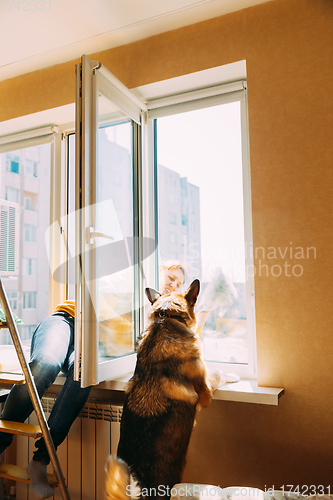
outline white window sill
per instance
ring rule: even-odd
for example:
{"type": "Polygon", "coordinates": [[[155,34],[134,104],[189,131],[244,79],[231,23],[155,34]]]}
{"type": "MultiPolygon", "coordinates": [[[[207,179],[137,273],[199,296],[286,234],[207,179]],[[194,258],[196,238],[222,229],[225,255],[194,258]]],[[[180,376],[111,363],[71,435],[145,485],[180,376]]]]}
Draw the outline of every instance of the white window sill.
{"type": "MultiPolygon", "coordinates": [[[[240,402],[271,405],[279,405],[279,398],[284,394],[284,388],[260,387],[259,388],[257,380],[241,380],[238,382],[225,384],[216,391],[213,396],[213,400],[218,400],[240,402]]],[[[100,383],[96,388],[101,389],[118,391],[123,392],[132,374],[128,374],[100,383]]],[[[65,379],[64,375],[61,375],[56,378],[55,384],[62,385],[65,379]]]]}

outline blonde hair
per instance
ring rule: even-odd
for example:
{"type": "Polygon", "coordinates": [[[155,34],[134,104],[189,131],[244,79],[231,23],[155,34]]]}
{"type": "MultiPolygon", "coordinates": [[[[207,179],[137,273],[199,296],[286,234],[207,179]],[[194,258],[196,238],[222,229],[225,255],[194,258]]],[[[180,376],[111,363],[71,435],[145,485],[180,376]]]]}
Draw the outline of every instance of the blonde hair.
{"type": "Polygon", "coordinates": [[[177,260],[164,260],[166,261],[162,261],[159,267],[161,272],[161,270],[163,270],[180,269],[184,276],[184,284],[186,280],[186,272],[185,268],[181,262],[177,260]]]}

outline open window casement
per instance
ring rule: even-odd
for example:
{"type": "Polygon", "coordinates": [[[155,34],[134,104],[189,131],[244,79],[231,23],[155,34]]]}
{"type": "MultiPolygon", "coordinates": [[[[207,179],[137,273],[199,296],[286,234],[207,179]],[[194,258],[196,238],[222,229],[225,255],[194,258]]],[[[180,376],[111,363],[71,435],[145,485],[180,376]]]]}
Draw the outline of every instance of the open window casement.
{"type": "Polygon", "coordinates": [[[91,61],[88,57],[82,56],[81,63],[76,68],[76,114],[75,233],[75,302],[76,306],[75,325],[76,345],[75,378],[85,387],[130,371],[134,368],[135,361],[134,346],[142,324],[139,299],[142,288],[142,278],[139,259],[141,239],[139,234],[141,209],[139,191],[142,116],[147,107],[107,70],[100,63],[91,61]]]}
{"type": "Polygon", "coordinates": [[[145,265],[146,285],[158,287],[159,263],[163,260],[184,259],[188,279],[199,278],[202,285],[201,297],[207,296],[209,290],[225,292],[223,286],[231,280],[232,304],[201,310],[210,313],[202,331],[205,359],[211,370],[218,368],[225,372],[233,372],[244,378],[254,378],[256,374],[256,354],[253,282],[251,196],[250,187],[246,84],[245,79],[197,88],[196,74],[190,87],[176,89],[169,95],[170,81],[165,82],[165,88],[155,95],[143,87],[135,91],[147,104],[143,103],[105,68],[84,56],[77,68],[76,111],[75,250],[76,352],[75,377],[85,386],[130,372],[135,368],[135,341],[144,328],[143,300],[144,278],[141,268],[145,265]],[[146,245],[146,239],[158,245],[158,252],[146,245]],[[206,156],[213,153],[215,157],[208,163],[206,156]],[[215,276],[215,268],[224,270],[215,276]],[[214,250],[212,258],[206,249],[214,250]]]}

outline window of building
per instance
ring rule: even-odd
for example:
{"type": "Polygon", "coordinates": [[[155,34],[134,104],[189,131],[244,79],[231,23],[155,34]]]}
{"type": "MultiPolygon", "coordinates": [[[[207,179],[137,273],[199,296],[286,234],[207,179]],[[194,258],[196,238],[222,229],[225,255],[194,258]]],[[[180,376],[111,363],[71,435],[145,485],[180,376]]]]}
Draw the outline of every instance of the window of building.
{"type": "Polygon", "coordinates": [[[37,227],[32,225],[26,224],[24,224],[24,241],[27,242],[31,242],[36,243],[37,241],[37,227]]]}
{"type": "Polygon", "coordinates": [[[6,156],[6,169],[8,172],[19,173],[20,159],[20,157],[16,155],[8,154],[6,156]]]}
{"type": "Polygon", "coordinates": [[[23,258],[23,267],[22,271],[24,276],[36,276],[37,274],[37,259],[35,258],[23,258]]]}
{"type": "Polygon", "coordinates": [[[25,210],[38,211],[38,193],[31,193],[26,191],[24,194],[24,208],[25,210]]]}
{"type": "Polygon", "coordinates": [[[23,292],[23,309],[36,309],[36,306],[37,292],[33,291],[35,292],[23,292]]]}
{"type": "Polygon", "coordinates": [[[7,294],[8,299],[10,306],[13,311],[17,311],[18,307],[18,292],[16,291],[8,291],[7,294]]]}
{"type": "Polygon", "coordinates": [[[177,225],[177,214],[176,214],[173,212],[169,212],[169,223],[175,225],[177,225]]]}
{"type": "Polygon", "coordinates": [[[19,195],[20,191],[16,188],[10,186],[6,186],[6,193],[5,198],[8,202],[9,201],[16,203],[19,203],[19,195]]]}
{"type": "Polygon", "coordinates": [[[37,163],[38,162],[31,160],[33,159],[26,158],[25,161],[25,175],[31,177],[37,177],[38,168],[37,163]]]}
{"type": "Polygon", "coordinates": [[[32,209],[31,206],[32,208],[32,203],[31,203],[32,201],[30,197],[25,196],[24,199],[24,207],[26,210],[30,210],[32,209]]]}

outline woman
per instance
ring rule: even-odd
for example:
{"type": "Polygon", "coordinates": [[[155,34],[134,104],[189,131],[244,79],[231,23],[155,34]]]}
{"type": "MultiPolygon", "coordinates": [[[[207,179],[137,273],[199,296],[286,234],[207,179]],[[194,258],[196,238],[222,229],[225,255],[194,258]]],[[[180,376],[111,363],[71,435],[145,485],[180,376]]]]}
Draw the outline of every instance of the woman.
{"type": "Polygon", "coordinates": [[[159,277],[160,279],[159,286],[159,290],[162,295],[174,292],[179,290],[184,283],[186,278],[185,270],[183,266],[179,261],[175,260],[169,260],[167,261],[163,261],[160,266],[160,273],[159,277]]]}

